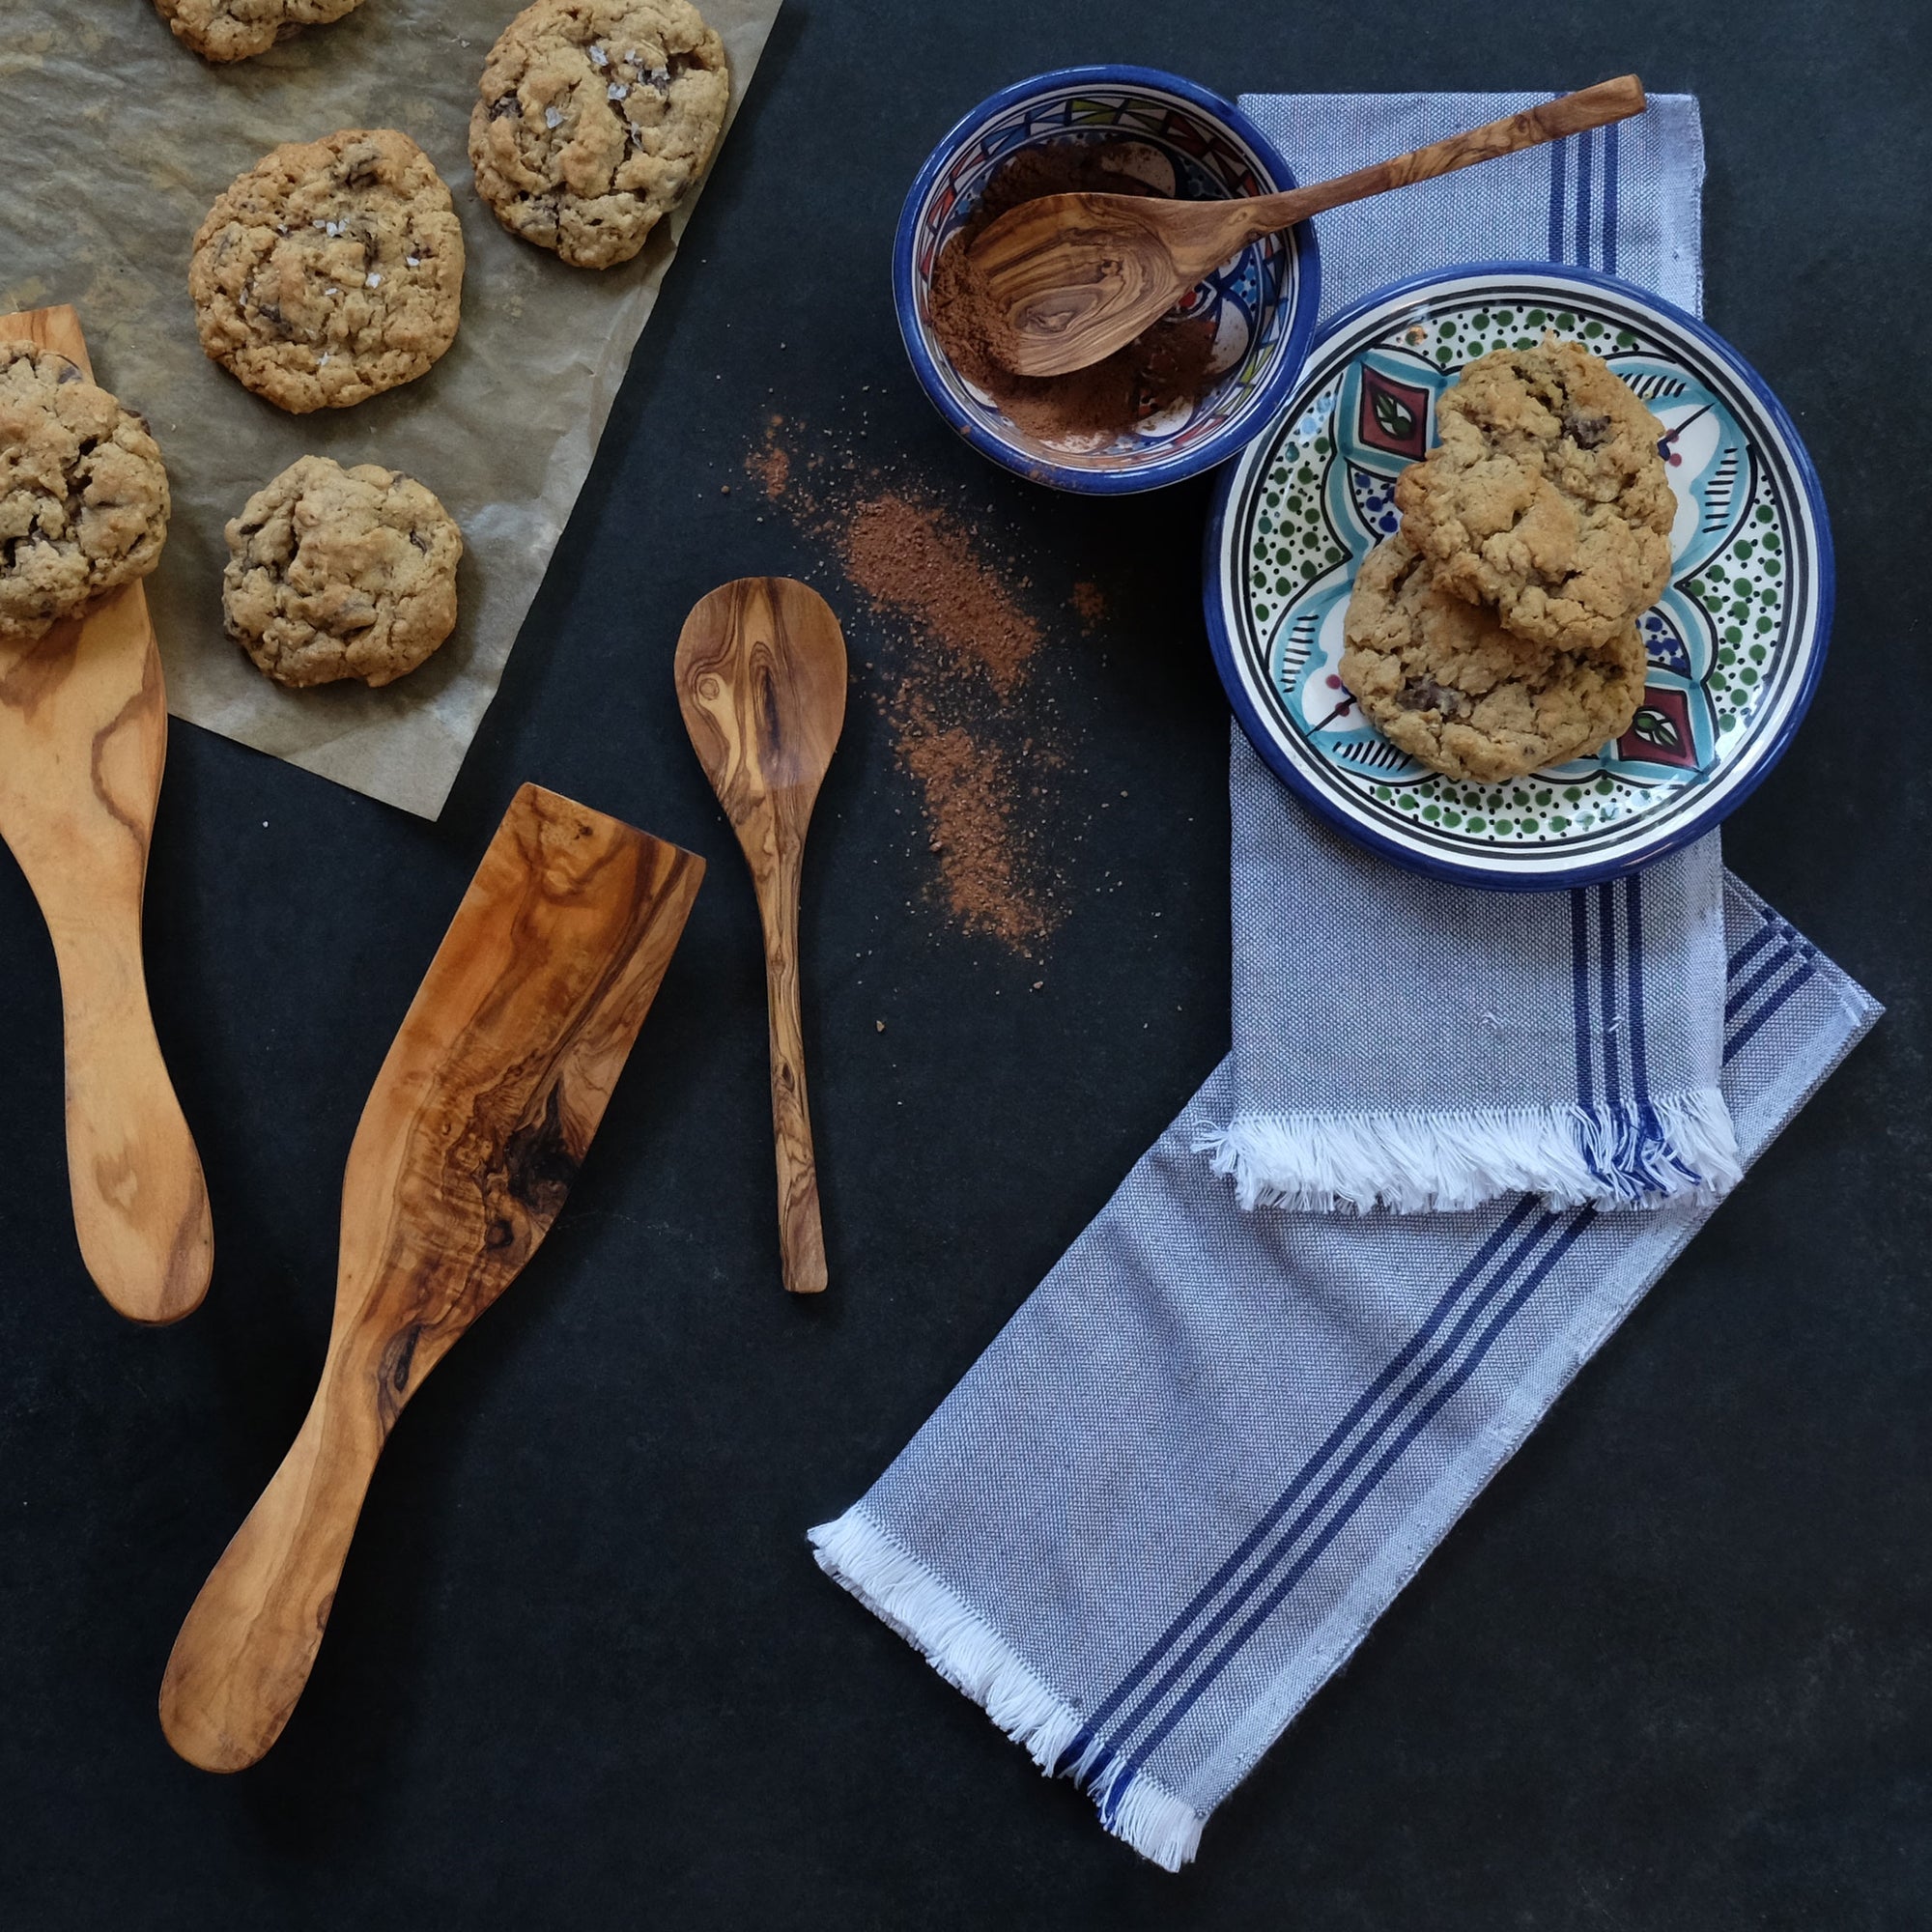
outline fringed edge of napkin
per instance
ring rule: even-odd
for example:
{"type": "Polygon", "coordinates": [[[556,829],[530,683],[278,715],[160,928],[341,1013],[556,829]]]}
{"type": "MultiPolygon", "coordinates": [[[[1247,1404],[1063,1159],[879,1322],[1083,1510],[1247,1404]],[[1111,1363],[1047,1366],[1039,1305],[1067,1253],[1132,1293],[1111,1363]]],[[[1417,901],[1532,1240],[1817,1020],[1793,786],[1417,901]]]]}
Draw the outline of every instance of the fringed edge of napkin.
{"type": "MultiPolygon", "coordinates": [[[[1080,1765],[1067,1763],[1083,1737],[1081,1716],[1054,1692],[982,1617],[855,1506],[836,1520],[810,1529],[807,1535],[821,1569],[918,1650],[942,1677],[981,1707],[1006,1735],[1026,1749],[1044,1774],[1080,1776],[1080,1765]]],[[[1118,1788],[1112,1781],[1092,1792],[1103,1827],[1170,1873],[1194,1860],[1206,1818],[1141,1769],[1118,1788]]]]}
{"type": "Polygon", "coordinates": [[[1303,1211],[1388,1208],[1404,1213],[1463,1211],[1511,1193],[1540,1193],[1551,1208],[1652,1208],[1682,1197],[1714,1206],[1743,1174],[1732,1119],[1721,1093],[1715,1086],[1634,1103],[1459,1110],[1445,1113],[1243,1115],[1196,1136],[1194,1151],[1208,1155],[1213,1173],[1233,1179],[1241,1208],[1268,1206],[1303,1211]]]}

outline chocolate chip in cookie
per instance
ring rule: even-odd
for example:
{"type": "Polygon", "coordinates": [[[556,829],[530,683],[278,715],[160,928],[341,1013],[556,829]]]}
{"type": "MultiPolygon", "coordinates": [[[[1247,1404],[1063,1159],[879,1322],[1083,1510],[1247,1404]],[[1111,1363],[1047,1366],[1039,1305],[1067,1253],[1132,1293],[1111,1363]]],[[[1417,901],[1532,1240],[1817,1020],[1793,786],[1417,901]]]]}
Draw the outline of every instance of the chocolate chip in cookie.
{"type": "Polygon", "coordinates": [[[292,413],[348,406],[420,376],[449,348],[457,332],[465,261],[463,235],[446,187],[422,149],[395,129],[342,130],[320,141],[278,147],[221,194],[195,236],[188,281],[203,348],[248,387],[292,413]]]}
{"type": "Polygon", "coordinates": [[[285,687],[307,687],[354,677],[373,686],[384,686],[422,664],[451,635],[457,616],[456,573],[463,547],[458,527],[434,494],[413,479],[372,464],[346,469],[330,459],[305,455],[253,495],[224,531],[231,555],[222,581],[226,628],[261,670],[285,687]]]}
{"type": "Polygon", "coordinates": [[[491,51],[470,121],[469,144],[478,190],[507,229],[581,267],[606,268],[635,257],[657,223],[694,186],[714,150],[729,102],[729,74],[723,43],[688,0],[537,0],[509,24],[491,51]]]}
{"type": "Polygon", "coordinates": [[[161,455],[145,420],[85,376],[70,358],[24,340],[0,340],[0,640],[33,639],[100,596],[154,571],[165,541],[171,500],[161,455]]]}

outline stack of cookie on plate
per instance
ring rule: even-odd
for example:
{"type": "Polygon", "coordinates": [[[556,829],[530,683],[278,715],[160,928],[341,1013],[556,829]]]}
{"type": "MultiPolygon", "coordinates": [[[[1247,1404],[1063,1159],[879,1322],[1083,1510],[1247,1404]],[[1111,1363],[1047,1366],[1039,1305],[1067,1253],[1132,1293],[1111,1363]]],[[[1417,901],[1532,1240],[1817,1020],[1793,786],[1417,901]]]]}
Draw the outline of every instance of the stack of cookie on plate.
{"type": "MultiPolygon", "coordinates": [[[[275,148],[218,197],[193,238],[188,285],[203,350],[254,394],[293,414],[347,408],[426,375],[457,341],[466,258],[463,228],[449,190],[427,153],[396,128],[354,128],[275,148]]],[[[689,0],[536,0],[506,26],[486,61],[467,141],[479,193],[505,229],[580,268],[608,269],[632,259],[701,175],[721,133],[730,96],[724,46],[689,0]]],[[[383,467],[305,454],[256,492],[226,527],[225,627],[260,669],[281,685],[303,688],[349,678],[381,687],[421,665],[455,630],[461,534],[442,504],[423,483],[383,467]]],[[[30,638],[156,564],[169,514],[166,473],[147,425],[58,355],[0,341],[0,638],[30,638]]],[[[245,61],[292,35],[346,16],[361,0],[155,0],[177,39],[211,62],[245,61]]]]}
{"type": "Polygon", "coordinates": [[[1341,681],[1391,743],[1429,767],[1457,779],[1495,782],[1593,753],[1630,728],[1645,684],[1646,655],[1636,620],[1668,583],[1676,502],[1659,446],[1662,427],[1606,363],[1576,343],[1548,336],[1534,347],[1498,351],[1470,363],[1436,404],[1439,443],[1396,483],[1402,528],[1363,559],[1346,617],[1341,681]]]}

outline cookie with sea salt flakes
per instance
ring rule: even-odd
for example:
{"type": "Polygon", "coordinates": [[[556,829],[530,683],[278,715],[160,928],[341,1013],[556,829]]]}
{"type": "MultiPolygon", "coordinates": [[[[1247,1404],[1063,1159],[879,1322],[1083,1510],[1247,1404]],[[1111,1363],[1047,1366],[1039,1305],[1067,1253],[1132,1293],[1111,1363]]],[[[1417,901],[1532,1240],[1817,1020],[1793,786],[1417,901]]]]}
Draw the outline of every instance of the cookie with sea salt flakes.
{"type": "Polygon", "coordinates": [[[0,643],[32,640],[105,593],[153,572],[164,545],[171,500],[161,455],[144,419],[92,381],[69,357],[25,340],[0,340],[0,643]]]}
{"type": "Polygon", "coordinates": [[[157,11],[179,40],[205,59],[217,63],[234,62],[256,55],[310,25],[331,22],[354,11],[362,0],[155,0],[157,11]]]}
{"type": "Polygon", "coordinates": [[[459,528],[433,493],[414,479],[374,464],[346,469],[328,458],[305,455],[253,495],[224,531],[231,555],[222,582],[226,628],[259,668],[281,685],[301,688],[351,678],[384,686],[422,664],[451,635],[457,616],[456,573],[463,547],[459,528]]]}
{"type": "Polygon", "coordinates": [[[292,413],[345,407],[423,375],[449,347],[457,333],[465,261],[462,232],[447,189],[428,156],[409,136],[393,129],[353,129],[274,149],[220,195],[194,238],[188,281],[204,351],[252,390],[292,413]]]}
{"type": "Polygon", "coordinates": [[[1495,612],[1442,589],[1438,569],[1401,535],[1385,540],[1363,560],[1345,619],[1341,681],[1386,738],[1422,763],[1452,778],[1493,783],[1594,752],[1631,727],[1645,684],[1647,656],[1634,621],[1600,647],[1566,652],[1506,631],[1495,612]]]}
{"type": "Polygon", "coordinates": [[[578,266],[604,269],[635,257],[657,223],[693,187],[713,153],[729,102],[729,74],[723,43],[688,0],[538,0],[509,23],[490,54],[470,121],[469,146],[478,190],[506,229],[578,266]]]}
{"type": "Polygon", "coordinates": [[[1438,446],[1404,472],[1395,489],[1405,535],[1435,563],[1439,587],[1494,609],[1510,631],[1559,649],[1592,649],[1620,639],[1629,621],[1655,601],[1668,582],[1675,498],[1658,447],[1662,427],[1608,364],[1577,344],[1547,334],[1535,347],[1496,351],[1469,363],[1437,402],[1438,446]]]}

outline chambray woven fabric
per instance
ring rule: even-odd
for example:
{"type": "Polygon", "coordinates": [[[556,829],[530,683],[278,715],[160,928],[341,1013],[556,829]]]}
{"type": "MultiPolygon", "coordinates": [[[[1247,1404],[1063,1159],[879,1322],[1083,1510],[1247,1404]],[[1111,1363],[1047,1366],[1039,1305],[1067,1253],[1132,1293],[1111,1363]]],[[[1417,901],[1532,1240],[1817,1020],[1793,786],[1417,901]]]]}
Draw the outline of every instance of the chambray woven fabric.
{"type": "MultiPolygon", "coordinates": [[[[1485,893],[1406,871],[1335,833],[1280,786],[1237,729],[1234,746],[1235,1081],[1228,1115],[1203,1125],[1202,1144],[1247,1207],[1461,1209],[1526,1188],[1555,1206],[1621,1206],[1689,1192],[1715,1200],[1739,1175],[1733,1127],[1719,1088],[1723,961],[1717,835],[1611,887],[1538,894],[1485,893]]],[[[1701,296],[1697,242],[1703,155],[1695,99],[1668,96],[1637,119],[1441,179],[1321,218],[1324,317],[1401,278],[1476,259],[1548,258],[1621,273],[1695,311],[1701,296]]],[[[1348,171],[1369,156],[1423,144],[1548,97],[1429,95],[1397,98],[1254,97],[1243,103],[1305,182],[1348,171]]]]}
{"type": "MultiPolygon", "coordinates": [[[[1231,1054],[883,1477],[846,1515],[810,1532],[820,1565],[913,1643],[1049,1771],[1078,1778],[1109,1829],[1171,1870],[1194,1857],[1204,1822],[1365,1634],[1475,1495],[1712,1210],[1689,1191],[1651,1208],[1553,1207],[1526,1192],[1450,1213],[1355,1215],[1242,1208],[1201,1151],[1236,1112],[1242,1065],[1231,1054]]],[[[1762,1151],[1878,1015],[1870,998],[1736,880],[1719,877],[1719,1082],[1747,1162],[1762,1151]]],[[[1351,857],[1341,847],[1291,839],[1266,816],[1286,804],[1260,766],[1244,774],[1236,749],[1236,945],[1260,993],[1301,997],[1306,974],[1293,948],[1245,956],[1266,931],[1265,884],[1297,917],[1312,889],[1341,901],[1351,857]]],[[[1464,97],[1431,118],[1418,106],[1308,99],[1282,110],[1305,138],[1289,152],[1313,175],[1504,110],[1509,101],[1464,97]],[[1330,144],[1311,161],[1308,129],[1319,123],[1330,144]]],[[[1694,242],[1694,210],[1649,208],[1669,156],[1643,172],[1614,174],[1626,254],[1694,242]]],[[[1654,870],[1634,894],[1564,900],[1612,936],[1671,909],[1651,899],[1654,870]]],[[[1687,904],[1717,864],[1710,845],[1678,866],[1687,904]]],[[[1608,980],[1612,1019],[1629,993],[1627,965],[1608,980]]],[[[1364,1048],[1353,1070],[1372,1082],[1379,1055],[1364,1048]]],[[[1496,213],[1495,248],[1523,251],[1496,213]]],[[[1254,1025],[1237,978],[1236,1025],[1254,1025]]]]}

